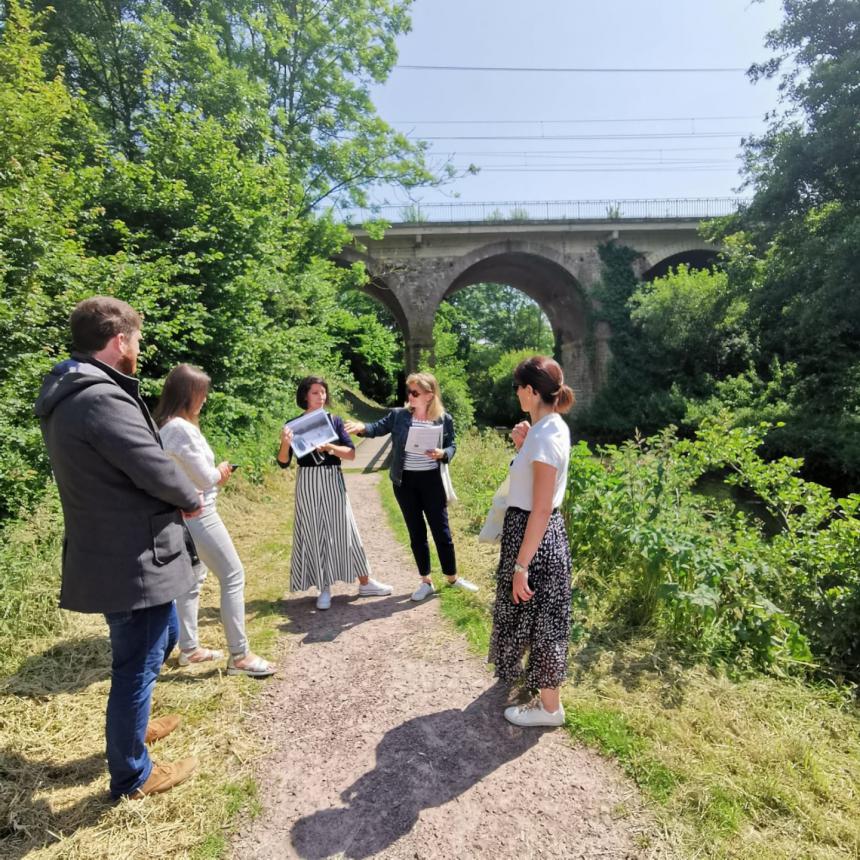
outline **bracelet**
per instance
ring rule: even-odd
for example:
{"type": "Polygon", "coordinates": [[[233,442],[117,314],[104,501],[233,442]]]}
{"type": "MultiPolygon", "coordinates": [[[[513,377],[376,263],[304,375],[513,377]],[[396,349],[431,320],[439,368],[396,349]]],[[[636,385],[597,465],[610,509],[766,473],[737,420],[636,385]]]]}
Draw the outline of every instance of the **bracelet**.
{"type": "Polygon", "coordinates": [[[516,561],[513,568],[514,574],[522,572],[528,574],[528,566],[523,565],[516,561]]]}

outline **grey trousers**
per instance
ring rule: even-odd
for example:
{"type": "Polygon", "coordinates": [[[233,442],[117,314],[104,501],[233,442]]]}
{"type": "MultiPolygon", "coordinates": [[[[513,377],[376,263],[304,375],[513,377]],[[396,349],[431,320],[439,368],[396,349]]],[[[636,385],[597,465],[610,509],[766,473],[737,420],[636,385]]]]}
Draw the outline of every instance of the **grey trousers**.
{"type": "Polygon", "coordinates": [[[220,586],[220,612],[230,654],[237,658],[248,652],[248,643],[245,631],[244,570],[229,534],[213,503],[204,508],[200,516],[185,521],[202,563],[195,571],[197,575],[195,583],[191,590],[175,600],[179,622],[179,648],[187,652],[199,648],[198,625],[199,594],[208,568],[218,578],[220,586]]]}

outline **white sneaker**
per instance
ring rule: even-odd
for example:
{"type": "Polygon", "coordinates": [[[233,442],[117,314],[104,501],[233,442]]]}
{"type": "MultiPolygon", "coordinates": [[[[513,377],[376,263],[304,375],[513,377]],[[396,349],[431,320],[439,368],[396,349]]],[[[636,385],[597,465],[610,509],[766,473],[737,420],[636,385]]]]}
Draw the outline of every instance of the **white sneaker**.
{"type": "Polygon", "coordinates": [[[362,597],[371,596],[386,596],[393,593],[393,586],[382,583],[370,578],[367,583],[359,584],[358,592],[358,596],[362,597]]]}
{"type": "Polygon", "coordinates": [[[411,594],[411,600],[418,602],[422,601],[429,596],[436,592],[432,584],[422,581],[418,588],[411,594]]]}
{"type": "Polygon", "coordinates": [[[331,594],[329,586],[325,586],[320,593],[316,602],[316,607],[321,610],[328,610],[331,605],[331,594]]]}
{"type": "Polygon", "coordinates": [[[467,592],[474,593],[478,592],[479,588],[478,586],[470,581],[458,576],[456,580],[452,583],[449,583],[449,587],[456,588],[467,592]]]}
{"type": "Polygon", "coordinates": [[[560,726],[564,724],[565,716],[563,705],[559,704],[558,710],[554,712],[546,711],[539,699],[525,705],[508,707],[503,713],[507,720],[515,725],[526,727],[553,726],[560,726]]]}

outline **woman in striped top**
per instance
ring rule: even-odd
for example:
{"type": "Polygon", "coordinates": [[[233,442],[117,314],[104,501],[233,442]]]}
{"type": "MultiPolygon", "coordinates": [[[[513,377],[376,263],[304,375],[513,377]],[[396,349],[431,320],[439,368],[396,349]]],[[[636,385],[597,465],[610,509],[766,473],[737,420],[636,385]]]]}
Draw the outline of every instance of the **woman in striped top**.
{"type": "MultiPolygon", "coordinates": [[[[291,591],[303,591],[313,587],[319,590],[316,607],[325,611],[331,607],[331,586],[336,581],[353,582],[357,577],[359,581],[358,596],[386,596],[393,592],[392,586],[370,579],[370,569],[346,490],[340,461],[355,459],[355,449],[341,418],[329,415],[339,439],[296,459],[299,467],[296,489],[293,541],[290,565],[291,591]]],[[[295,402],[305,413],[324,408],[329,399],[328,385],[322,377],[308,376],[299,383],[295,402]]],[[[291,430],[284,426],[277,460],[282,469],[288,467],[293,455],[291,430]]]]}
{"type": "Polygon", "coordinates": [[[447,500],[440,467],[452,459],[456,450],[453,420],[444,410],[437,380],[430,373],[413,373],[406,380],[408,398],[406,408],[394,409],[381,419],[370,424],[349,421],[346,425],[347,432],[369,437],[392,434],[393,452],[390,474],[394,487],[394,493],[403,514],[410,536],[411,547],[421,581],[412,595],[413,600],[420,601],[434,593],[430,572],[430,555],[427,534],[427,524],[432,534],[442,569],[450,586],[473,592],[478,590],[477,586],[457,575],[455,550],[448,521],[447,500]],[[422,426],[439,428],[439,445],[422,453],[406,451],[409,428],[422,426]]]}

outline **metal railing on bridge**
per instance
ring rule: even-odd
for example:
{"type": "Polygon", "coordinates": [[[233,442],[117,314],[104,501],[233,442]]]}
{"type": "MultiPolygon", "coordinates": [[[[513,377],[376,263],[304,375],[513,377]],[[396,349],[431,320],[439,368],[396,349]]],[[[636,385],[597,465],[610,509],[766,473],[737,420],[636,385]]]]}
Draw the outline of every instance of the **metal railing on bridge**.
{"type": "Polygon", "coordinates": [[[651,220],[705,219],[733,214],[749,203],[745,198],[721,197],[715,198],[637,199],[621,199],[468,203],[462,202],[441,203],[387,204],[358,209],[337,210],[336,217],[345,223],[356,226],[370,220],[383,220],[393,224],[510,224],[540,222],[590,221],[615,222],[651,220]]]}

